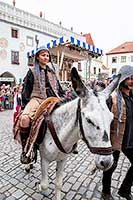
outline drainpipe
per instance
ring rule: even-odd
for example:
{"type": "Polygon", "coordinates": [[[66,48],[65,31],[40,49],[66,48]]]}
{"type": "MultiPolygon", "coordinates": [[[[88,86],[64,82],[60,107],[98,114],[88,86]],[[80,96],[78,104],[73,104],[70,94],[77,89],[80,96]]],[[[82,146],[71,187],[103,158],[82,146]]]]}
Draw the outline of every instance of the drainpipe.
{"type": "Polygon", "coordinates": [[[88,78],[90,80],[91,66],[92,56],[90,55],[88,55],[88,58],[86,64],[86,82],[88,78]]]}

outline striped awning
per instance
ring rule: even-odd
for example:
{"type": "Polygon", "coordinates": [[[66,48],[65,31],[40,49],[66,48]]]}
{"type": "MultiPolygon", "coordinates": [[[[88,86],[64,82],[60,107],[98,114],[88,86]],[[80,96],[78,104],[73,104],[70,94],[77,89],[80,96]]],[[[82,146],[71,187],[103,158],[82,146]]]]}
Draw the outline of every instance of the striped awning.
{"type": "MultiPolygon", "coordinates": [[[[73,47],[78,50],[88,51],[89,52],[96,57],[103,55],[103,51],[100,49],[96,47],[86,43],[77,39],[73,37],[65,38],[67,37],[61,37],[61,38],[54,40],[53,40],[50,42],[46,44],[43,45],[45,46],[49,49],[54,48],[60,46],[64,46],[73,47]]],[[[32,50],[32,51],[27,53],[27,57],[35,56],[33,55],[35,54],[37,49],[36,50],[32,50]]]]}

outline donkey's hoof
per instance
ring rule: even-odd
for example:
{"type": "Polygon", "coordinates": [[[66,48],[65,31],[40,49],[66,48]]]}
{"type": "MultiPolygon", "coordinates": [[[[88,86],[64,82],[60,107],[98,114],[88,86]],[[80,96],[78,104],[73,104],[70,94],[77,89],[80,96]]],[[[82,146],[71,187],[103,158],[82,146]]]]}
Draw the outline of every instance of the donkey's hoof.
{"type": "Polygon", "coordinates": [[[37,187],[37,192],[38,192],[44,196],[47,197],[49,196],[49,193],[47,191],[48,188],[44,190],[43,188],[42,190],[42,187],[40,183],[38,182],[36,182],[35,185],[36,189],[37,187]]]}
{"type": "Polygon", "coordinates": [[[29,164],[25,167],[25,171],[28,173],[30,173],[30,170],[33,169],[33,164],[29,164]]]}
{"type": "Polygon", "coordinates": [[[30,168],[25,168],[26,173],[30,173],[30,168]]]}
{"type": "Polygon", "coordinates": [[[33,164],[30,164],[30,169],[33,169],[34,168],[33,164]]]}

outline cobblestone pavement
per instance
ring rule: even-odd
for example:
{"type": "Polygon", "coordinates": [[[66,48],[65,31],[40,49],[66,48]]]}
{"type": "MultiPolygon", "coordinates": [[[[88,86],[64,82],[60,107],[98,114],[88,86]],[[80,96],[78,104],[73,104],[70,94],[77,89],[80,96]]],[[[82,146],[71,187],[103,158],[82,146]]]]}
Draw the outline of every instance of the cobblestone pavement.
{"type": "MultiPolygon", "coordinates": [[[[38,158],[38,163],[36,163],[32,171],[28,175],[24,170],[24,166],[21,165],[19,158],[21,150],[20,145],[16,144],[13,139],[12,134],[12,111],[5,111],[0,113],[0,200],[36,200],[54,200],[54,192],[55,170],[55,162],[50,164],[49,175],[49,189],[46,193],[47,197],[44,197],[42,194],[38,193],[36,188],[35,183],[39,181],[41,176],[40,167],[40,162],[38,158]]],[[[101,183],[102,171],[97,171],[92,176],[90,173],[93,163],[94,155],[90,153],[86,146],[82,141],[78,145],[79,152],[78,155],[71,155],[68,159],[64,170],[64,174],[62,192],[62,200],[97,200],[101,199],[100,191],[102,190],[101,183]]],[[[120,199],[117,194],[118,189],[121,182],[129,166],[128,160],[121,154],[118,166],[113,175],[112,188],[112,193],[115,199],[118,200],[120,199]]]]}

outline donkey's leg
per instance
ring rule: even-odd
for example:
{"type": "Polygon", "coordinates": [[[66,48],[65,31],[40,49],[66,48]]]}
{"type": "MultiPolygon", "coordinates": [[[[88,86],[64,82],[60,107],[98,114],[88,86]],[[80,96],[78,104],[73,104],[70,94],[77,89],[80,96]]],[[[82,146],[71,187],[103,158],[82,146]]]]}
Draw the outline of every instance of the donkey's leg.
{"type": "Polygon", "coordinates": [[[40,188],[38,188],[42,191],[47,190],[49,185],[48,180],[48,173],[49,161],[45,159],[45,158],[41,156],[41,174],[42,172],[41,176],[42,175],[41,179],[40,188]]]}
{"type": "Polygon", "coordinates": [[[55,191],[55,200],[61,200],[61,191],[62,185],[63,175],[63,171],[66,160],[60,160],[62,161],[57,161],[56,172],[56,176],[55,191]]]}

